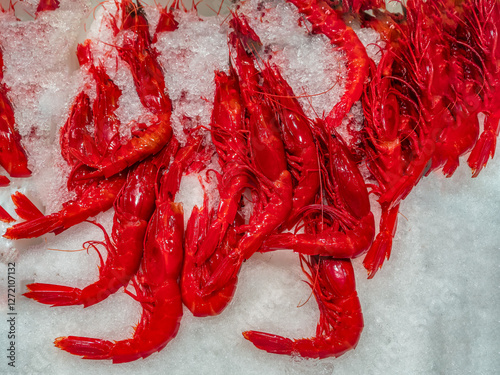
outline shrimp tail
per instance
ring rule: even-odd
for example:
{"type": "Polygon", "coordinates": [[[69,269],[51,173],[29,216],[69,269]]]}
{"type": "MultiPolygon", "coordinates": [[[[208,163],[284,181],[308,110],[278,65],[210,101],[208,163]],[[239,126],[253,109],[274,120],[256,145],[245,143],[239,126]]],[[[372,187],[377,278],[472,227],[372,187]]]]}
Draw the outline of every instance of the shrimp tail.
{"type": "Polygon", "coordinates": [[[373,243],[367,253],[363,262],[364,266],[368,272],[368,278],[373,278],[377,271],[381,268],[384,261],[389,259],[391,253],[393,238],[395,234],[397,226],[397,220],[399,209],[399,204],[391,209],[387,209],[383,208],[381,217],[380,230],[373,243]]]}
{"type": "Polygon", "coordinates": [[[60,214],[55,213],[50,215],[37,218],[38,219],[30,220],[25,222],[19,223],[7,229],[4,235],[5,238],[10,239],[35,238],[41,236],[54,230],[61,226],[60,214]]]}
{"type": "MultiPolygon", "coordinates": [[[[119,174],[107,180],[102,180],[91,185],[86,188],[78,199],[66,202],[63,206],[63,210],[44,216],[39,216],[38,212],[32,211],[31,215],[36,218],[17,224],[7,229],[4,237],[8,239],[14,239],[35,238],[50,232],[57,234],[87,219],[111,208],[116,197],[124,184],[126,175],[119,174]]],[[[21,203],[23,208],[27,207],[25,203],[21,203]]]]}
{"type": "Polygon", "coordinates": [[[64,286],[41,283],[34,283],[27,285],[29,291],[23,294],[25,297],[30,298],[40,303],[47,304],[53,306],[64,306],[77,304],[81,299],[82,293],[81,289],[64,286]]]}
{"type": "Polygon", "coordinates": [[[480,172],[486,165],[490,157],[493,158],[494,156],[496,145],[496,140],[500,131],[499,121],[500,119],[500,111],[499,113],[488,117],[485,124],[485,130],[481,135],[473,149],[467,161],[469,166],[472,170],[473,174],[472,177],[477,177],[480,172]]]}
{"type": "MultiPolygon", "coordinates": [[[[40,283],[34,283],[27,285],[29,292],[22,294],[26,297],[41,303],[53,306],[51,307],[59,306],[82,305],[85,307],[91,306],[105,299],[110,295],[114,293],[129,281],[128,275],[122,275],[119,271],[115,271],[117,278],[109,277],[101,278],[96,282],[82,289],[59,285],[40,283]]],[[[128,269],[123,272],[127,273],[128,269]]]]}
{"type": "Polygon", "coordinates": [[[27,220],[34,220],[44,216],[42,212],[35,206],[27,196],[22,193],[18,191],[14,193],[11,197],[14,204],[16,206],[15,211],[22,219],[27,220]]]}
{"type": "Polygon", "coordinates": [[[354,344],[347,341],[339,340],[329,340],[321,338],[300,339],[294,340],[280,336],[263,332],[253,331],[245,331],[242,335],[254,344],[257,348],[274,354],[289,355],[295,355],[306,358],[317,358],[338,357],[344,354],[348,351],[356,347],[358,336],[354,344]]]}
{"type": "Polygon", "coordinates": [[[3,222],[10,223],[15,221],[15,220],[4,208],[0,206],[0,221],[3,222]]]}
{"type": "Polygon", "coordinates": [[[218,315],[224,310],[232,299],[236,288],[237,277],[230,279],[220,291],[204,297],[201,292],[202,287],[206,281],[206,275],[210,275],[211,270],[219,264],[217,263],[221,256],[225,256],[228,249],[231,249],[241,236],[236,234],[236,232],[232,226],[228,229],[226,236],[221,244],[217,244],[214,255],[207,261],[197,265],[195,258],[200,243],[205,243],[210,223],[209,217],[214,215],[209,214],[207,206],[208,204],[207,197],[205,194],[204,204],[202,208],[194,207],[187,225],[185,240],[184,244],[185,248],[185,255],[181,283],[182,299],[185,306],[191,311],[194,316],[201,317],[218,315]]]}
{"type": "Polygon", "coordinates": [[[91,338],[74,336],[68,336],[66,337],[62,337],[56,338],[54,342],[55,346],[71,354],[82,356],[83,359],[106,359],[110,357],[110,353],[115,344],[112,341],[91,338]]]}
{"type": "Polygon", "coordinates": [[[264,350],[268,352],[276,354],[289,355],[293,353],[294,349],[294,340],[273,334],[263,332],[255,331],[246,331],[242,333],[245,338],[253,343],[255,347],[259,349],[264,350]]]}

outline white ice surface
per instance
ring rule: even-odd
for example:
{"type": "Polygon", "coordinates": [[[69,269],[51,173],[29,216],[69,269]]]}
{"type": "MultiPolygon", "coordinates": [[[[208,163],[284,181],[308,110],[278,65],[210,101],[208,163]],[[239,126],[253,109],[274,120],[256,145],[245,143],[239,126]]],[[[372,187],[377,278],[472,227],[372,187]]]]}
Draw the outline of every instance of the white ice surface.
{"type": "MultiPolygon", "coordinates": [[[[178,335],[164,350],[146,359],[126,364],[113,365],[108,361],[83,360],[55,348],[52,343],[57,336],[76,335],[118,340],[130,337],[141,313],[140,305],[121,291],[91,308],[72,307],[52,308],[21,297],[26,284],[36,281],[83,287],[97,278],[98,256],[94,253],[53,251],[48,249],[80,249],[84,240],[101,239],[101,232],[90,224],[83,223],[58,236],[48,235],[40,239],[19,241],[14,244],[2,239],[0,244],[0,370],[2,374],[190,374],[437,374],[496,374],[500,367],[500,163],[498,158],[491,161],[478,178],[471,179],[469,169],[463,164],[450,180],[436,173],[422,180],[403,203],[392,256],[372,280],[367,280],[360,260],[354,261],[360,299],[365,319],[365,328],[357,348],[337,359],[305,360],[269,354],[258,350],[241,336],[241,332],[250,329],[262,330],[292,337],[306,337],[314,334],[318,312],[313,298],[300,307],[311,296],[295,255],[285,251],[253,256],[242,268],[234,300],[219,317],[195,318],[185,309],[178,335]],[[16,262],[16,369],[8,367],[7,262],[16,262]]],[[[0,204],[13,214],[9,195],[16,190],[25,191],[41,207],[46,206],[49,213],[57,206],[56,197],[63,184],[63,174],[50,167],[57,156],[55,152],[47,155],[50,145],[43,144],[34,152],[33,140],[27,144],[39,172],[30,179],[15,179],[9,188],[0,188],[0,204]]],[[[33,115],[48,118],[55,123],[63,121],[76,89],[77,80],[71,71],[55,72],[49,74],[68,74],[61,103],[33,115]]],[[[97,216],[97,220],[109,229],[111,225],[112,211],[97,216]]],[[[48,85],[36,92],[47,95],[60,85],[48,85]]],[[[44,131],[41,141],[55,140],[53,133],[44,131]]],[[[0,224],[2,234],[8,225],[0,224]]]]}

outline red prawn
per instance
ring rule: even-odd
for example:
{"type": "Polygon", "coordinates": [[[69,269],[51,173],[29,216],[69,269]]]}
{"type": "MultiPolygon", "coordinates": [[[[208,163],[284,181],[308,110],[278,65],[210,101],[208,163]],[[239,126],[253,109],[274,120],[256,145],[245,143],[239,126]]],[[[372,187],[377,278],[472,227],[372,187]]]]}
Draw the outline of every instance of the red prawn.
{"type": "MultiPolygon", "coordinates": [[[[156,51],[152,48],[148,22],[141,7],[128,0],[118,3],[121,26],[116,19],[110,24],[116,38],[120,32],[124,35],[123,45],[118,48],[119,56],[128,66],[132,74],[137,93],[142,104],[150,113],[147,123],[138,123],[130,139],[126,141],[119,139],[117,129],[119,124],[114,114],[121,91],[108,78],[103,69],[93,63],[88,42],[77,51],[82,65],[89,65],[89,69],[97,83],[98,96],[94,105],[94,117],[98,116],[99,121],[95,121],[95,129],[94,136],[86,135],[81,123],[77,124],[76,131],[85,134],[72,136],[73,143],[63,142],[64,137],[68,137],[66,128],[61,134],[63,152],[71,154],[83,163],[97,170],[90,177],[104,176],[109,177],[159,151],[170,141],[172,134],[170,118],[172,109],[170,99],[167,93],[162,69],[156,58],[156,51]],[[77,152],[83,148],[87,153],[77,152]],[[73,151],[66,149],[69,144],[73,151]]],[[[172,30],[176,28],[174,24],[158,31],[172,30]]],[[[81,101],[84,94],[80,94],[76,99],[81,101]]]]}
{"type": "Polygon", "coordinates": [[[238,79],[234,70],[230,69],[229,75],[223,72],[215,72],[215,83],[216,87],[211,122],[211,129],[212,141],[219,157],[219,163],[223,172],[219,179],[219,189],[220,199],[216,217],[212,220],[205,239],[196,251],[197,257],[196,263],[201,264],[211,256],[224,236],[229,226],[234,222],[244,189],[249,185],[247,173],[242,168],[247,157],[248,150],[245,139],[244,108],[241,103],[241,99],[238,79]]]}
{"type": "Polygon", "coordinates": [[[247,23],[241,23],[240,17],[234,17],[231,23],[235,31],[229,35],[229,42],[232,53],[233,65],[239,77],[240,89],[246,112],[246,116],[248,123],[250,158],[249,172],[255,175],[254,181],[256,186],[260,185],[257,202],[248,225],[243,226],[245,234],[238,242],[237,246],[220,264],[214,271],[212,276],[203,288],[203,295],[207,296],[222,288],[232,279],[236,276],[243,262],[258,250],[267,236],[286,220],[292,205],[292,185],[291,176],[286,167],[286,160],[284,147],[276,119],[270,105],[261,92],[257,81],[258,72],[251,57],[246,51],[240,38],[258,38],[250,28],[246,28],[247,23]],[[268,162],[273,159],[273,163],[268,162]]]}
{"type": "Polygon", "coordinates": [[[147,357],[163,349],[177,334],[182,316],[182,303],[178,279],[180,275],[182,262],[183,213],[182,206],[177,203],[167,201],[162,204],[157,204],[154,219],[149,223],[144,248],[144,253],[140,268],[134,279],[134,286],[136,290],[137,296],[133,296],[142,306],[142,315],[132,338],[118,341],[111,341],[93,338],[75,336],[59,337],[54,342],[57,347],[72,354],[81,356],[86,359],[111,360],[115,363],[128,362],[147,357]]]}
{"type": "Polygon", "coordinates": [[[292,355],[296,355],[306,358],[318,358],[337,357],[356,347],[364,326],[360,303],[355,286],[354,271],[350,259],[336,259],[329,257],[312,256],[305,262],[309,269],[309,273],[303,269],[307,276],[320,310],[320,318],[316,330],[316,337],[297,339],[295,340],[272,334],[256,331],[249,331],[243,332],[243,336],[257,347],[270,353],[292,355]]]}
{"type": "Polygon", "coordinates": [[[184,304],[191,312],[195,316],[200,317],[218,315],[225,309],[232,299],[236,288],[237,280],[237,276],[230,278],[217,292],[206,295],[203,294],[203,288],[212,276],[215,270],[219,267],[221,262],[227,257],[237,244],[242,235],[237,233],[234,225],[229,226],[224,232],[222,237],[218,242],[210,257],[202,263],[197,264],[196,259],[200,248],[199,244],[205,242],[212,228],[212,223],[217,220],[214,212],[208,212],[208,201],[206,193],[202,209],[195,206],[188,221],[184,245],[185,253],[181,282],[182,298],[184,304]]]}
{"type": "Polygon", "coordinates": [[[328,191],[329,201],[341,210],[318,205],[318,216],[333,215],[336,219],[344,221],[344,231],[325,227],[317,234],[308,233],[298,234],[289,233],[273,234],[265,241],[262,251],[267,251],[285,248],[309,255],[316,254],[350,258],[358,256],[365,252],[372,242],[374,234],[374,220],[370,207],[366,186],[357,166],[346,147],[338,135],[329,135],[324,122],[318,119],[312,126],[312,132],[309,124],[310,120],[305,116],[291,89],[283,78],[279,76],[277,70],[271,71],[266,68],[264,77],[270,80],[264,84],[268,91],[276,96],[276,101],[280,103],[277,112],[284,123],[282,132],[285,143],[290,148],[295,148],[294,163],[297,159],[302,165],[302,180],[299,180],[294,192],[294,209],[289,220],[298,221],[305,212],[316,211],[316,206],[311,205],[319,192],[320,172],[323,172],[323,183],[328,191]],[[303,195],[301,190],[308,193],[303,195]]]}
{"type": "Polygon", "coordinates": [[[312,25],[312,32],[316,34],[322,34],[330,39],[331,43],[337,46],[346,53],[348,70],[345,91],[340,100],[333,108],[325,119],[329,129],[338,127],[355,102],[360,99],[363,91],[363,86],[368,76],[370,60],[363,45],[352,28],[348,26],[326,2],[322,0],[286,0],[298,8],[299,12],[303,14],[312,25]]]}
{"type": "Polygon", "coordinates": [[[77,54],[80,65],[85,67],[91,75],[96,85],[96,97],[91,108],[89,96],[83,91],[78,94],[74,101],[68,118],[61,130],[60,137],[61,154],[70,165],[76,166],[80,163],[91,166],[99,162],[106,156],[114,153],[121,143],[119,133],[120,122],[115,113],[118,107],[118,103],[122,93],[106,73],[102,63],[94,64],[92,53],[92,43],[89,39],[77,46],[77,54]],[[93,121],[93,132],[88,130],[93,121]]]}
{"type": "MultiPolygon", "coordinates": [[[[35,283],[27,285],[29,291],[23,295],[45,304],[49,304],[53,306],[80,305],[87,307],[102,301],[121,287],[126,285],[138,269],[142,255],[144,238],[149,219],[153,213],[155,197],[154,190],[158,168],[153,160],[146,160],[130,171],[126,181],[116,198],[114,204],[115,213],[113,222],[112,241],[106,236],[105,244],[108,254],[106,261],[101,266],[99,272],[99,280],[81,289],[51,284],[35,283]]],[[[92,240],[88,245],[94,245],[92,240]]]]}
{"type": "Polygon", "coordinates": [[[280,121],[281,127],[281,134],[286,151],[289,168],[294,179],[292,206],[285,228],[290,229],[299,219],[299,210],[313,202],[320,186],[320,170],[316,148],[310,122],[301,107],[291,88],[281,75],[277,66],[266,66],[262,71],[264,91],[269,95],[280,121]]]}
{"type": "Polygon", "coordinates": [[[211,131],[212,139],[219,157],[219,161],[222,171],[222,175],[218,175],[220,200],[218,206],[217,213],[208,212],[208,198],[205,193],[204,208],[194,208],[187,224],[185,244],[185,256],[181,283],[183,302],[195,316],[217,315],[224,309],[231,300],[236,287],[237,277],[232,278],[218,291],[209,295],[202,295],[202,289],[220,263],[237,244],[238,239],[242,236],[236,234],[234,224],[240,204],[243,191],[249,184],[249,177],[243,166],[247,157],[248,151],[246,141],[243,135],[244,129],[244,108],[241,103],[238,79],[233,69],[230,69],[229,75],[223,72],[215,72],[215,82],[216,88],[211,123],[211,131]]]}

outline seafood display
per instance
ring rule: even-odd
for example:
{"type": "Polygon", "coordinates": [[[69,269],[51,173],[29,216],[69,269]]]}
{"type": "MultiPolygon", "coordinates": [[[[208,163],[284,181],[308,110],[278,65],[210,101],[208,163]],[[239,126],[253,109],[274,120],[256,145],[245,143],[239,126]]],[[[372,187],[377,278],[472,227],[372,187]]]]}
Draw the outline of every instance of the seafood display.
{"type": "MultiPolygon", "coordinates": [[[[62,171],[54,204],[41,208],[33,191],[16,191],[11,197],[13,210],[0,206],[0,220],[10,223],[2,237],[12,242],[14,250],[27,239],[52,238],[85,225],[95,226],[105,239],[88,238],[82,247],[99,258],[97,281],[76,285],[35,276],[23,292],[26,303],[40,303],[54,307],[81,305],[89,312],[116,295],[127,294],[142,312],[132,334],[112,340],[65,332],[53,342],[58,349],[85,359],[132,362],[159,352],[177,336],[186,311],[198,319],[223,315],[235,297],[242,268],[251,257],[283,250],[296,258],[319,311],[316,332],[303,339],[246,328],[241,336],[265,352],[309,359],[337,358],[357,347],[365,325],[352,262],[360,260],[369,280],[384,272],[392,251],[405,252],[393,243],[401,209],[410,193],[425,176],[438,171],[449,178],[457,171],[462,158],[476,178],[494,155],[500,127],[500,51],[498,47],[499,0],[407,0],[398,12],[391,12],[382,1],[283,0],[245,1],[232,5],[228,15],[203,18],[177,0],[173,4],[152,6],[131,0],[104,1],[94,10],[92,26],[73,50],[75,72],[65,107],[52,120],[56,125],[45,130],[35,124],[17,130],[15,108],[23,104],[18,96],[10,98],[9,90],[30,93],[36,103],[48,85],[34,78],[26,88],[13,80],[3,83],[9,67],[2,54],[13,48],[6,37],[0,43],[0,164],[12,179],[43,175],[43,167],[33,147],[41,138],[55,150],[50,160],[62,171]],[[294,80],[302,67],[294,67],[294,45],[308,42],[322,52],[309,56],[321,82],[294,80]],[[195,57],[197,45],[179,48],[177,36],[194,32],[190,27],[204,28],[199,37],[207,37],[213,57],[195,57]],[[195,186],[189,194],[200,196],[191,207],[184,199],[182,186],[189,180],[195,186]],[[282,36],[268,25],[289,21],[282,36]],[[294,32],[301,36],[299,42],[286,39],[294,32]],[[201,70],[194,81],[189,69],[201,70]]],[[[12,3],[1,11],[0,30],[25,23],[50,32],[50,14],[72,11],[70,1],[39,1],[31,21],[19,21],[12,3]]],[[[1,187],[15,183],[1,175],[1,187]]],[[[81,18],[87,5],[79,1],[81,18]]]]}

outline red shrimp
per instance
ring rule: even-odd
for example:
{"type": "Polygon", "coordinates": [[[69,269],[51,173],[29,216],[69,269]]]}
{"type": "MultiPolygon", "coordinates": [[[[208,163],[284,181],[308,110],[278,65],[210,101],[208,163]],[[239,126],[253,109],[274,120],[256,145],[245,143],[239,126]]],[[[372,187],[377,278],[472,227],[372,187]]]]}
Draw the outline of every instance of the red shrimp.
{"type": "Polygon", "coordinates": [[[264,90],[270,95],[270,99],[276,102],[274,106],[279,117],[281,125],[281,134],[287,153],[287,159],[294,181],[292,208],[285,226],[289,230],[297,221],[299,212],[303,207],[312,203],[319,190],[320,183],[318,157],[313,135],[310,126],[310,121],[303,111],[292,89],[284,79],[276,66],[267,66],[262,71],[264,90]]]}
{"type": "Polygon", "coordinates": [[[382,209],[379,233],[365,257],[364,264],[368,271],[369,278],[373,277],[385,259],[390,256],[392,241],[396,228],[399,205],[421,178],[433,157],[437,143],[443,132],[452,122],[445,104],[454,95],[449,91],[447,75],[443,73],[448,67],[443,57],[447,53],[442,38],[434,36],[436,24],[426,18],[422,9],[412,3],[408,9],[409,15],[404,24],[398,24],[384,12],[380,14],[384,17],[376,23],[373,19],[370,25],[386,31],[382,33],[388,40],[377,68],[373,68],[371,81],[366,85],[363,100],[365,119],[367,165],[378,186],[374,186],[372,192],[379,196],[378,201],[382,209]]]}
{"type": "MultiPolygon", "coordinates": [[[[348,150],[338,137],[327,134],[324,121],[318,120],[314,126],[315,140],[309,126],[309,121],[295,98],[292,90],[276,69],[267,68],[263,70],[264,86],[268,92],[275,95],[274,100],[279,103],[276,110],[283,122],[282,134],[289,156],[292,169],[297,166],[296,162],[303,163],[301,172],[302,176],[295,188],[292,215],[289,220],[297,221],[299,213],[314,211],[315,206],[303,207],[311,203],[319,189],[320,171],[318,160],[321,160],[331,203],[336,205],[340,210],[320,205],[318,212],[323,221],[323,214],[330,215],[333,221],[341,220],[344,224],[342,232],[335,228],[324,228],[317,234],[308,233],[300,234],[286,233],[271,235],[265,242],[261,251],[267,251],[283,248],[288,248],[306,254],[320,254],[341,257],[355,257],[367,250],[373,240],[374,232],[374,220],[370,210],[368,195],[364,181],[348,150]]],[[[335,134],[335,129],[330,130],[335,134]]]]}
{"type": "MultiPolygon", "coordinates": [[[[373,192],[380,196],[392,186],[403,180],[407,172],[405,168],[407,167],[403,146],[407,142],[411,141],[416,135],[406,137],[405,129],[412,128],[408,124],[414,122],[410,111],[412,106],[406,106],[404,101],[405,97],[392,86],[391,79],[384,74],[391,74],[394,61],[390,47],[383,54],[380,62],[373,74],[371,82],[366,86],[363,101],[363,106],[365,118],[365,128],[367,135],[365,143],[365,148],[367,155],[367,166],[379,185],[373,188],[373,192]],[[401,107],[400,102],[404,103],[401,107]]],[[[391,208],[390,203],[381,203],[382,215],[378,233],[365,258],[364,265],[368,272],[369,278],[373,277],[382,264],[385,258],[389,258],[392,246],[392,241],[396,228],[399,204],[391,208]]],[[[413,187],[412,183],[404,186],[413,187]]]]}
{"type": "Polygon", "coordinates": [[[270,353],[283,354],[308,358],[317,358],[338,357],[357,346],[364,324],[359,299],[355,287],[354,271],[350,259],[337,259],[326,257],[312,256],[306,263],[309,269],[309,273],[303,269],[307,276],[320,310],[320,318],[316,330],[316,336],[305,339],[291,339],[273,334],[255,331],[243,331],[243,336],[257,347],[270,353]]]}
{"type": "Polygon", "coordinates": [[[258,250],[267,236],[286,220],[292,205],[292,185],[291,176],[286,167],[286,160],[284,148],[276,118],[268,102],[262,94],[257,83],[258,72],[254,65],[254,61],[245,50],[242,42],[237,34],[248,33],[241,36],[245,37],[252,36],[248,29],[242,29],[241,18],[234,18],[232,24],[236,31],[230,34],[229,40],[234,67],[239,77],[240,89],[247,116],[249,136],[250,160],[250,172],[256,176],[254,184],[261,187],[257,192],[258,196],[249,224],[244,226],[245,233],[238,243],[237,247],[221,262],[203,288],[203,294],[208,295],[222,288],[236,276],[243,262],[258,250]],[[273,163],[268,162],[273,159],[273,163]]]}
{"type": "Polygon", "coordinates": [[[148,226],[144,249],[144,253],[140,268],[134,280],[134,286],[138,296],[133,296],[142,306],[142,315],[132,338],[118,341],[110,341],[101,339],[75,336],[60,337],[55,340],[55,346],[72,354],[81,356],[85,359],[111,360],[115,363],[128,362],[147,357],[154,353],[163,349],[177,334],[182,316],[182,303],[178,279],[180,275],[183,255],[182,245],[183,231],[183,210],[180,204],[172,202],[165,202],[157,204],[154,216],[148,226]]]}
{"type": "Polygon", "coordinates": [[[229,74],[222,72],[215,72],[215,82],[216,88],[211,123],[211,131],[212,139],[219,157],[219,161],[222,171],[222,175],[218,175],[220,199],[217,212],[208,212],[208,198],[206,194],[203,209],[195,207],[188,222],[185,243],[185,256],[181,284],[183,302],[195,316],[206,316],[219,314],[231,300],[236,287],[237,277],[233,277],[216,293],[204,296],[201,294],[202,289],[220,263],[237,244],[238,239],[242,236],[236,234],[234,224],[240,204],[243,191],[249,184],[248,174],[243,167],[247,158],[248,149],[246,140],[244,136],[244,108],[241,101],[238,79],[232,67],[229,74]]]}
{"type": "Polygon", "coordinates": [[[61,130],[60,137],[61,152],[66,161],[71,165],[81,163],[92,166],[98,163],[107,155],[113,154],[120,145],[119,127],[120,123],[115,113],[118,107],[118,103],[122,93],[109,77],[101,63],[94,64],[91,48],[93,43],[87,39],[83,44],[78,45],[77,54],[80,65],[85,67],[92,76],[96,87],[96,97],[91,108],[89,96],[82,90],[75,99],[68,118],[61,130]],[[93,131],[89,130],[92,123],[93,131]]]}
{"type": "Polygon", "coordinates": [[[4,237],[10,239],[35,238],[50,232],[57,234],[87,219],[111,208],[117,196],[125,181],[126,176],[123,172],[107,179],[91,180],[91,182],[84,187],[76,199],[64,203],[62,209],[55,213],[19,223],[7,229],[4,237]]]}
{"type": "Polygon", "coordinates": [[[348,70],[345,91],[340,100],[333,108],[326,118],[329,129],[335,128],[340,125],[345,116],[349,111],[354,103],[360,99],[363,92],[363,86],[368,75],[369,69],[369,60],[365,48],[353,30],[348,26],[344,22],[330,7],[324,0],[286,0],[295,5],[298,9],[312,25],[312,32],[316,34],[322,34],[329,38],[332,44],[337,46],[346,53],[348,70]]]}
{"type": "MultiPolygon", "coordinates": [[[[28,162],[26,153],[21,144],[21,138],[15,127],[15,118],[13,108],[7,96],[8,89],[3,81],[3,74],[4,66],[2,50],[0,46],[0,164],[7,172],[12,177],[27,177],[31,175],[31,172],[28,168],[28,162]]],[[[2,183],[6,183],[5,176],[2,183]]]]}
{"type": "Polygon", "coordinates": [[[141,101],[145,108],[158,115],[169,116],[171,111],[171,102],[167,94],[162,69],[156,58],[158,53],[151,47],[151,37],[149,33],[149,25],[144,13],[142,6],[133,4],[131,0],[125,0],[120,5],[122,13],[122,21],[123,23],[118,31],[132,31],[132,34],[127,33],[124,39],[123,44],[118,50],[120,57],[128,64],[134,80],[135,87],[141,101]]]}
{"type": "Polygon", "coordinates": [[[400,160],[394,155],[392,163],[401,163],[395,176],[400,176],[398,182],[390,184],[390,189],[381,200],[389,202],[392,207],[404,199],[421,177],[433,155],[436,143],[445,128],[452,124],[450,113],[446,106],[456,97],[450,87],[449,70],[450,66],[447,62],[449,51],[439,30],[438,23],[429,16],[430,6],[420,2],[408,1],[406,21],[399,23],[387,13],[378,12],[380,20],[373,20],[368,24],[381,33],[387,43],[382,51],[382,60],[373,72],[374,77],[367,87],[371,98],[364,97],[370,118],[376,118],[370,121],[371,137],[380,144],[380,148],[390,148],[390,143],[384,144],[386,136],[395,142],[392,147],[400,156],[406,154],[406,159],[400,160]],[[376,117],[384,116],[382,108],[377,102],[386,97],[385,93],[390,94],[390,103],[388,109],[397,117],[397,121],[390,119],[380,120],[376,117]],[[385,121],[392,125],[385,130],[385,121]]]}
{"type": "Polygon", "coordinates": [[[134,5],[130,0],[120,2],[123,23],[121,30],[128,30],[133,32],[134,36],[127,35],[123,45],[119,50],[120,57],[128,64],[134,79],[135,87],[141,101],[145,108],[152,112],[152,116],[149,123],[142,126],[127,143],[121,145],[111,154],[102,159],[99,163],[91,166],[96,167],[103,176],[110,176],[132,164],[160,151],[169,141],[172,135],[171,120],[171,101],[167,94],[162,70],[156,59],[156,55],[151,48],[151,38],[149,34],[149,27],[141,6],[134,5]]]}
{"type": "Polygon", "coordinates": [[[254,44],[261,44],[260,40],[248,23],[245,17],[235,14],[229,23],[235,31],[229,35],[229,44],[233,67],[238,75],[241,95],[245,107],[249,136],[252,162],[257,169],[263,173],[265,177],[272,181],[276,180],[283,170],[286,170],[286,164],[285,151],[277,118],[268,100],[264,98],[263,92],[259,84],[260,73],[255,66],[254,59],[245,49],[250,41],[254,44]],[[273,159],[273,163],[268,162],[273,159]]]}
{"type": "Polygon", "coordinates": [[[248,175],[242,168],[246,161],[248,150],[246,141],[244,137],[244,108],[241,101],[238,79],[232,68],[229,75],[222,72],[215,72],[215,82],[216,88],[211,123],[211,131],[212,139],[219,157],[219,161],[222,171],[222,176],[219,176],[219,188],[220,200],[216,216],[210,223],[210,228],[196,253],[198,265],[204,263],[213,253],[225,235],[229,226],[234,222],[244,189],[249,185],[248,175]]]}
{"type": "MultiPolygon", "coordinates": [[[[143,242],[148,222],[154,211],[155,194],[154,190],[157,173],[157,167],[154,161],[148,159],[135,167],[129,174],[123,187],[117,196],[113,206],[115,210],[111,241],[106,235],[104,244],[107,250],[108,255],[105,262],[101,261],[101,266],[99,270],[99,280],[81,289],[52,284],[36,283],[26,285],[29,291],[23,295],[44,304],[49,304],[53,306],[80,305],[87,307],[102,301],[121,287],[127,285],[129,281],[138,270],[143,250],[143,242]]],[[[96,241],[88,241],[87,246],[94,246],[96,241]]]]}
{"type": "MultiPolygon", "coordinates": [[[[374,217],[370,210],[367,188],[359,170],[348,150],[339,137],[327,135],[323,128],[322,136],[315,136],[320,147],[326,198],[331,205],[327,206],[322,204],[310,205],[301,210],[309,215],[315,214],[316,218],[312,221],[321,222],[321,228],[313,233],[309,232],[297,234],[291,233],[283,233],[270,236],[265,242],[262,251],[269,251],[279,249],[291,249],[302,254],[333,256],[337,258],[354,258],[364,253],[372,243],[375,232],[374,217]],[[335,225],[326,226],[326,223],[340,223],[341,230],[335,225]]],[[[316,133],[320,132],[322,124],[318,119],[316,126],[316,133]]],[[[309,218],[304,218],[305,225],[308,226],[309,218]]]]}
{"type": "Polygon", "coordinates": [[[94,64],[91,52],[91,44],[89,39],[84,44],[78,46],[78,52],[80,64],[85,63],[88,67],[89,73],[91,73],[96,85],[96,97],[93,103],[92,111],[93,113],[93,136],[96,148],[96,153],[94,157],[102,158],[107,155],[112,154],[119,148],[121,142],[119,132],[120,122],[116,114],[116,112],[122,92],[110,78],[106,73],[104,66],[101,62],[94,64]]]}
{"type": "MultiPolygon", "coordinates": [[[[148,23],[143,13],[142,7],[134,5],[131,1],[127,0],[119,3],[122,24],[118,27],[116,19],[111,26],[116,34],[125,31],[123,45],[118,48],[120,58],[126,62],[132,74],[137,93],[142,104],[150,113],[147,123],[137,123],[130,139],[126,141],[119,141],[116,129],[118,124],[114,114],[120,94],[119,90],[109,79],[102,68],[91,63],[89,70],[94,76],[98,85],[98,101],[94,106],[94,114],[100,121],[96,123],[94,140],[95,144],[90,154],[78,154],[82,162],[96,170],[90,177],[104,176],[109,177],[115,174],[150,155],[158,153],[171,139],[172,131],[170,118],[172,109],[170,99],[167,94],[162,70],[156,58],[156,52],[152,49],[148,23]],[[106,152],[102,154],[102,149],[107,147],[106,152]],[[96,151],[96,146],[100,151],[96,151]]],[[[78,52],[80,60],[84,63],[91,61],[91,57],[86,56],[85,52],[90,53],[90,48],[85,48],[78,52]]],[[[76,139],[76,141],[85,142],[86,139],[76,139]]]]}

